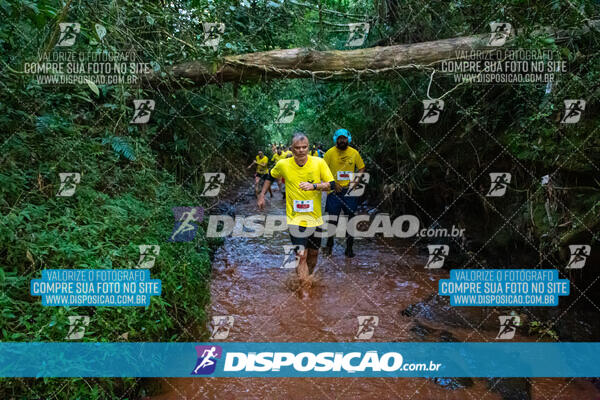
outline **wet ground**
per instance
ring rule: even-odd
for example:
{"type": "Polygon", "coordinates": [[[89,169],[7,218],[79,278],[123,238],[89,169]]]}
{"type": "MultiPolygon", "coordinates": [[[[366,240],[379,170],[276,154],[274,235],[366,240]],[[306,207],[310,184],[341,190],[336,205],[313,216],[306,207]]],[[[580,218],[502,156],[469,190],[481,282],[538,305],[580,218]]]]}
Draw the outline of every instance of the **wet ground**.
{"type": "MultiPolygon", "coordinates": [[[[210,316],[233,316],[234,322],[224,342],[326,342],[357,341],[358,316],[376,316],[380,319],[370,341],[463,341],[494,342],[499,328],[498,315],[507,311],[488,308],[454,308],[436,295],[438,279],[448,278],[448,270],[424,270],[427,257],[409,242],[386,240],[382,238],[357,240],[355,244],[356,258],[345,258],[343,242],[338,238],[331,257],[320,257],[315,275],[317,280],[305,299],[291,288],[295,271],[281,268],[284,258],[283,245],[290,244],[287,233],[279,233],[271,238],[228,238],[215,255],[211,288],[210,316]]],[[[347,378],[204,378],[163,378],[161,382],[165,393],[153,398],[157,400],[176,399],[380,399],[384,398],[419,399],[600,399],[600,393],[589,379],[503,379],[347,378]]],[[[242,216],[258,214],[253,193],[239,193],[235,202],[227,206],[229,211],[242,216]]],[[[284,214],[284,202],[279,192],[274,192],[275,198],[268,199],[264,214],[284,214]]],[[[537,341],[538,337],[526,335],[523,328],[512,341],[537,341]]]]}

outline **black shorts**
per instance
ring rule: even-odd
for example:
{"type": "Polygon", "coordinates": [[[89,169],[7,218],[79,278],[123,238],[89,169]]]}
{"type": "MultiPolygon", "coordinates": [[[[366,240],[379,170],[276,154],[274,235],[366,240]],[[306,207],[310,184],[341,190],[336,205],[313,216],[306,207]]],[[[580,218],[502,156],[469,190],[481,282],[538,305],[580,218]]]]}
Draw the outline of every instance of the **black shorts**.
{"type": "Polygon", "coordinates": [[[321,236],[322,228],[321,226],[313,227],[308,227],[293,225],[289,225],[288,229],[292,244],[295,245],[299,245],[303,246],[308,249],[319,249],[321,246],[321,236]]]}
{"type": "Polygon", "coordinates": [[[264,181],[264,180],[268,179],[269,175],[268,173],[266,174],[261,174],[255,173],[255,177],[259,177],[260,179],[264,181]]]}

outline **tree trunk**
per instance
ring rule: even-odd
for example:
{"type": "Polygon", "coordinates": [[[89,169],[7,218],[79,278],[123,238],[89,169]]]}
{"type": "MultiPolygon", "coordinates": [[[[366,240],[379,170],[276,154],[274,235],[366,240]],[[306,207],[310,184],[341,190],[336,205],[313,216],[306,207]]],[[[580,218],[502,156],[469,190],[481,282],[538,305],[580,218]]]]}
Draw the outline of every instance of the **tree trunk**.
{"type": "MultiPolygon", "coordinates": [[[[445,60],[459,58],[457,52],[474,50],[491,51],[499,48],[486,46],[490,33],[471,36],[453,38],[420,43],[348,50],[319,51],[306,48],[287,49],[227,56],[219,62],[211,64],[201,61],[193,61],[173,66],[165,70],[167,78],[161,77],[160,72],[141,76],[145,82],[154,86],[167,82],[170,78],[182,86],[199,85],[224,82],[253,82],[265,78],[317,78],[325,80],[340,80],[352,78],[358,75],[362,77],[384,76],[386,72],[400,71],[404,69],[431,67],[445,60]]],[[[600,28],[600,20],[588,21],[586,26],[572,30],[556,30],[552,28],[544,28],[533,33],[560,41],[600,28]]]]}

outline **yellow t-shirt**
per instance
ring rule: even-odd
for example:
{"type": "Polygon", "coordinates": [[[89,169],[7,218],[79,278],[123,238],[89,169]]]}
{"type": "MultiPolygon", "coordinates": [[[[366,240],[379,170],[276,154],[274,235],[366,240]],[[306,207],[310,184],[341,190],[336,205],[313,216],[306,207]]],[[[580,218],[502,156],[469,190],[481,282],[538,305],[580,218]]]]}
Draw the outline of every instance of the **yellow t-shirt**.
{"type": "Polygon", "coordinates": [[[343,187],[348,186],[355,171],[364,168],[365,164],[357,150],[349,146],[343,151],[334,146],[327,151],[324,156],[325,161],[329,167],[335,179],[335,181],[343,187]]]}
{"type": "Polygon", "coordinates": [[[280,154],[274,153],[271,159],[271,161],[272,161],[276,163],[281,159],[285,158],[286,156],[287,155],[283,152],[280,154]]]}
{"type": "Polygon", "coordinates": [[[310,154],[311,156],[318,157],[319,154],[317,150],[313,150],[315,151],[311,151],[310,154]]]}
{"type": "Polygon", "coordinates": [[[262,160],[257,154],[256,159],[257,166],[256,169],[256,173],[259,174],[264,174],[268,173],[268,157],[263,155],[262,160]]]}
{"type": "Polygon", "coordinates": [[[321,207],[321,191],[317,190],[304,191],[298,187],[301,182],[317,183],[326,182],[332,182],[334,178],[329,168],[322,158],[309,156],[307,161],[301,168],[296,162],[294,158],[286,158],[281,160],[271,169],[270,174],[276,178],[285,178],[286,188],[286,212],[288,225],[296,225],[310,227],[319,226],[323,224],[321,207]]]}

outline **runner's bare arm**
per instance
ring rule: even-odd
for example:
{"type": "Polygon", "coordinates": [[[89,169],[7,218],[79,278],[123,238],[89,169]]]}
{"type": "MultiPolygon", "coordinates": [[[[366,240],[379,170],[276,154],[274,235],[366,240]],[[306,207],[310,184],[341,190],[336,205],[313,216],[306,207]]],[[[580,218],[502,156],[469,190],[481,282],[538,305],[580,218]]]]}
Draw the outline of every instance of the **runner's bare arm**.
{"type": "Polygon", "coordinates": [[[269,176],[265,179],[262,190],[261,191],[258,195],[257,200],[257,204],[258,208],[262,210],[264,208],[265,202],[264,198],[265,194],[269,189],[272,183],[275,178],[270,175],[269,173],[269,176]]]}

